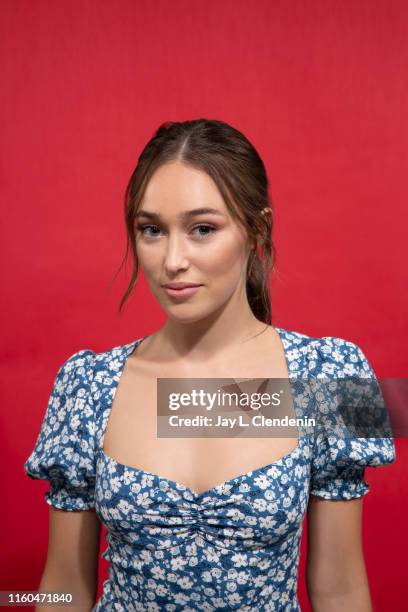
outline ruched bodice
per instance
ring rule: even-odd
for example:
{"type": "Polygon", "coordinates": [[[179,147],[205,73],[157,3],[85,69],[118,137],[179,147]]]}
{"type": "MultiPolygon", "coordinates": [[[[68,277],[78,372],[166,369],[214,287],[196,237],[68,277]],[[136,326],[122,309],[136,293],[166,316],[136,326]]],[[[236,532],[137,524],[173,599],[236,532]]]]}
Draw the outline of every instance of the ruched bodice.
{"type": "MultiPolygon", "coordinates": [[[[103,439],[116,390],[127,359],[142,338],[102,353],[84,349],[70,357],[59,370],[37,442],[24,467],[30,477],[50,480],[50,490],[44,495],[48,504],[67,510],[94,509],[107,530],[107,546],[102,555],[109,563],[109,576],[104,582],[102,595],[93,608],[93,612],[116,611],[240,610],[255,612],[300,610],[297,598],[297,575],[303,522],[311,494],[328,499],[350,499],[367,494],[369,487],[364,478],[365,467],[384,465],[395,460],[395,450],[392,438],[337,438],[324,432],[317,433],[301,426],[297,445],[279,460],[228,480],[201,493],[171,479],[119,463],[103,451],[103,439]]],[[[345,374],[377,381],[372,369],[358,345],[339,338],[312,338],[303,334],[276,328],[280,335],[285,351],[290,379],[295,380],[326,376],[342,378],[345,374]]],[[[298,416],[312,415],[316,410],[316,395],[306,395],[303,387],[293,386],[294,407],[298,416]]],[[[325,410],[337,421],[338,414],[335,407],[325,404],[325,410]]]]}
{"type": "Polygon", "coordinates": [[[103,554],[114,569],[111,580],[106,583],[105,601],[94,609],[105,609],[110,596],[114,602],[117,594],[111,589],[125,579],[136,587],[124,608],[142,610],[144,602],[154,595],[155,602],[150,609],[164,609],[169,597],[185,610],[207,609],[209,600],[215,608],[255,610],[263,610],[271,596],[270,586],[276,579],[288,585],[293,584],[293,596],[296,591],[296,559],[299,535],[306,506],[309,470],[308,460],[303,455],[302,444],[279,461],[223,483],[202,494],[196,494],[188,488],[171,480],[117,463],[102,451],[99,456],[97,471],[96,509],[108,529],[108,548],[103,554]],[[113,492],[108,504],[104,500],[104,490],[113,492]]]}

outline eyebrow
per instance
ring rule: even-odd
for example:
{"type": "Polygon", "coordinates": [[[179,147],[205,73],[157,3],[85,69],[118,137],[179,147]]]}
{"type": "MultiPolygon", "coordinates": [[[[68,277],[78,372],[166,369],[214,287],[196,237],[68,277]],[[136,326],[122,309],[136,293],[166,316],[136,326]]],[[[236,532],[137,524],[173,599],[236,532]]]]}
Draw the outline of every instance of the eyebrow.
{"type": "MultiPolygon", "coordinates": [[[[201,215],[206,214],[213,214],[221,216],[225,216],[219,210],[209,207],[203,207],[183,212],[178,215],[181,220],[186,220],[192,217],[201,215]]],[[[157,212],[152,212],[141,210],[136,213],[136,218],[143,217],[154,219],[162,219],[162,215],[157,212]]]]}

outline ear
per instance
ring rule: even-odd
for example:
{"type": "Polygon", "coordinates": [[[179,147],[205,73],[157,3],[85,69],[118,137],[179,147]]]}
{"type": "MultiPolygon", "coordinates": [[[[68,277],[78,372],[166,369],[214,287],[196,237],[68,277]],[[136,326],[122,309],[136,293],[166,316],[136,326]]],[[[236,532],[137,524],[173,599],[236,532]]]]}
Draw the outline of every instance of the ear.
{"type": "MultiPolygon", "coordinates": [[[[260,214],[265,217],[266,216],[271,214],[272,212],[271,208],[268,206],[267,206],[262,209],[260,214]]],[[[265,242],[265,239],[262,237],[258,237],[257,244],[258,246],[262,246],[265,242]]]]}
{"type": "Polygon", "coordinates": [[[258,245],[257,241],[250,237],[248,244],[248,255],[252,254],[251,253],[251,252],[256,251],[258,245]]]}

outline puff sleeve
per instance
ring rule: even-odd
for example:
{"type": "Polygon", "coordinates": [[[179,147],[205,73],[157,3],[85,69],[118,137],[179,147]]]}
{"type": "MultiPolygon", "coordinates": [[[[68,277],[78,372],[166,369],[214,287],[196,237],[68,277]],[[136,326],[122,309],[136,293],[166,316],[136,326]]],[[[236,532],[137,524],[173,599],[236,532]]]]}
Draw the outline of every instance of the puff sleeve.
{"type": "Polygon", "coordinates": [[[33,479],[49,480],[50,487],[44,496],[47,503],[56,508],[69,511],[90,509],[94,507],[95,471],[94,453],[95,415],[92,404],[91,389],[94,351],[86,349],[75,353],[66,360],[58,370],[35,446],[23,467],[26,475],[33,479]]]}
{"type": "Polygon", "coordinates": [[[396,457],[395,448],[387,413],[380,387],[371,365],[360,348],[356,344],[337,338],[326,338],[323,350],[327,371],[336,373],[338,380],[349,377],[356,382],[349,393],[347,384],[342,385],[343,404],[350,409],[360,407],[365,413],[365,422],[373,425],[365,430],[364,437],[344,433],[348,428],[339,429],[339,423],[344,424],[344,413],[340,413],[338,403],[332,404],[328,411],[326,405],[325,426],[317,430],[312,454],[310,494],[327,499],[338,500],[347,500],[362,496],[369,492],[370,488],[365,479],[365,467],[376,467],[392,463],[396,457]],[[360,394],[358,402],[349,395],[360,388],[360,394]],[[379,417],[382,426],[378,428],[379,417]]]}

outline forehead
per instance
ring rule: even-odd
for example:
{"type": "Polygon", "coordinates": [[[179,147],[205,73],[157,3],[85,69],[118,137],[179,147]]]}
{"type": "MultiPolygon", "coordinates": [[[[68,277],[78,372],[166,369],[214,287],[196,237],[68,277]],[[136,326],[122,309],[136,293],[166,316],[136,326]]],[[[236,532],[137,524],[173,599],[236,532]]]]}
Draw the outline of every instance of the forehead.
{"type": "Polygon", "coordinates": [[[153,174],[148,183],[143,196],[139,210],[160,210],[167,213],[200,207],[209,207],[227,213],[227,208],[215,182],[207,173],[199,169],[178,161],[172,161],[162,165],[153,174]]]}

